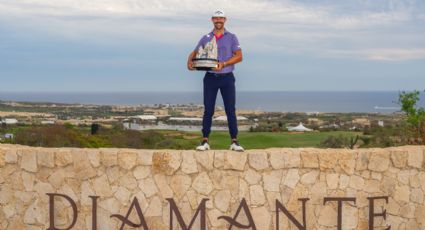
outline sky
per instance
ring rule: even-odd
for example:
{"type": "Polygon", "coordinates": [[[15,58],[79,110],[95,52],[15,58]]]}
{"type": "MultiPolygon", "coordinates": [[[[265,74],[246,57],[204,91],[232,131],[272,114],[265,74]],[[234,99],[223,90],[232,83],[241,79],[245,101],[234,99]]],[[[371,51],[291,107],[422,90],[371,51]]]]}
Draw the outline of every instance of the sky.
{"type": "Polygon", "coordinates": [[[236,65],[236,89],[243,91],[287,91],[291,90],[322,91],[425,90],[425,0],[346,0],[342,1],[318,0],[143,0],[0,0],[0,91],[61,91],[96,91],[136,92],[157,91],[202,91],[203,72],[186,70],[187,56],[194,48],[201,37],[212,30],[211,13],[216,9],[223,9],[227,15],[226,29],[237,35],[243,51],[244,61],[236,65]]]}

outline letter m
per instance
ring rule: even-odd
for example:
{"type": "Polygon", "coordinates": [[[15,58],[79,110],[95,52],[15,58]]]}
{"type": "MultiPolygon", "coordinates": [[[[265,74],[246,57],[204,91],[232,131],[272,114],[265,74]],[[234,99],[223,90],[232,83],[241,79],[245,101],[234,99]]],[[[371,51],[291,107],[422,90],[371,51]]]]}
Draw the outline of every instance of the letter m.
{"type": "Polygon", "coordinates": [[[199,214],[201,215],[200,218],[200,228],[195,229],[206,230],[206,221],[205,216],[206,204],[205,204],[209,199],[206,198],[202,199],[202,200],[189,224],[189,226],[186,225],[176,204],[172,198],[168,198],[166,199],[170,204],[170,230],[172,230],[174,226],[173,225],[173,213],[174,213],[180,226],[183,230],[190,230],[192,227],[196,219],[199,214]]]}

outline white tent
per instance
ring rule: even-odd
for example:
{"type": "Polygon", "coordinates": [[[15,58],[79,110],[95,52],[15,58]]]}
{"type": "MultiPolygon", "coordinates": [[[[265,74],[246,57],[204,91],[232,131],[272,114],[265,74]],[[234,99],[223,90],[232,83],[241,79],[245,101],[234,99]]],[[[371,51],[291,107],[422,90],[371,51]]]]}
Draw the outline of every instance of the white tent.
{"type": "Polygon", "coordinates": [[[288,127],[289,132],[290,131],[294,131],[305,132],[314,131],[311,129],[307,128],[300,122],[298,126],[294,127],[288,127]]]}

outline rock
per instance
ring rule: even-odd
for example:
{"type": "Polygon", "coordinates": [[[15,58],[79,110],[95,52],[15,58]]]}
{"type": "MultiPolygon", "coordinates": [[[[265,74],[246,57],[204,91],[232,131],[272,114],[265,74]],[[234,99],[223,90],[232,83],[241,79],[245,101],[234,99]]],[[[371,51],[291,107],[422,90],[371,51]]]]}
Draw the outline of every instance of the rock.
{"type": "Polygon", "coordinates": [[[21,175],[23,184],[25,188],[26,191],[33,191],[35,180],[35,175],[31,173],[28,173],[24,171],[22,171],[21,175]]]}
{"type": "Polygon", "coordinates": [[[84,180],[97,176],[97,172],[96,171],[92,166],[85,152],[77,150],[73,151],[72,150],[73,158],[73,164],[74,172],[76,173],[76,177],[79,179],[84,180]]]}
{"type": "Polygon", "coordinates": [[[299,149],[283,149],[282,152],[283,156],[284,154],[285,168],[297,168],[301,167],[301,160],[300,153],[299,149]]]}
{"type": "Polygon", "coordinates": [[[320,151],[319,154],[319,160],[320,168],[321,170],[330,169],[334,169],[336,166],[338,159],[338,153],[330,150],[330,149],[320,151]]]}
{"type": "Polygon", "coordinates": [[[265,206],[260,207],[254,208],[253,208],[251,212],[254,222],[258,230],[259,229],[269,230],[271,223],[271,215],[269,211],[267,210],[265,206]]]}
{"type": "Polygon", "coordinates": [[[100,166],[100,154],[98,150],[87,150],[86,153],[90,162],[92,166],[96,168],[100,166]]]}
{"type": "Polygon", "coordinates": [[[422,204],[424,203],[424,194],[422,190],[420,189],[412,189],[411,192],[410,196],[410,200],[415,203],[422,204]]]}
{"type": "Polygon", "coordinates": [[[268,162],[267,153],[265,152],[258,152],[256,149],[254,153],[254,151],[250,151],[248,154],[248,159],[249,165],[253,168],[257,170],[263,170],[268,168],[269,166],[268,162]]]}
{"type": "Polygon", "coordinates": [[[151,168],[148,166],[137,166],[133,171],[133,173],[134,177],[138,180],[146,178],[150,175],[151,175],[151,168]]]}
{"type": "Polygon", "coordinates": [[[275,148],[271,149],[266,149],[266,151],[269,155],[270,159],[270,163],[273,169],[283,169],[285,166],[285,154],[287,153],[280,152],[282,151],[278,148],[275,148]]]}
{"type": "Polygon", "coordinates": [[[361,177],[356,175],[352,175],[350,178],[349,187],[350,187],[357,190],[363,190],[364,186],[364,179],[361,177]]]}
{"type": "Polygon", "coordinates": [[[372,171],[381,172],[388,170],[390,161],[389,160],[389,153],[385,151],[378,151],[372,153],[370,159],[368,166],[368,169],[372,171]]]}
{"type": "Polygon", "coordinates": [[[118,150],[116,149],[101,149],[101,161],[104,166],[109,167],[116,165],[118,165],[118,150]]]}
{"type": "Polygon", "coordinates": [[[131,194],[129,190],[124,187],[118,187],[117,191],[114,193],[114,197],[120,202],[122,206],[129,204],[130,200],[130,198],[131,194]]]}
{"type": "Polygon", "coordinates": [[[145,150],[141,151],[138,151],[137,154],[138,156],[137,161],[137,165],[151,166],[153,163],[153,158],[154,150],[145,150]]]}
{"type": "Polygon", "coordinates": [[[45,194],[50,193],[54,193],[57,191],[48,183],[43,182],[39,181],[36,181],[36,183],[34,186],[34,191],[36,191],[37,195],[35,195],[39,198],[40,202],[48,204],[49,197],[45,194]]]}
{"type": "Polygon", "coordinates": [[[122,168],[127,170],[131,170],[136,164],[137,160],[138,157],[137,152],[126,150],[120,150],[118,154],[118,165],[122,168]]]}
{"type": "Polygon", "coordinates": [[[154,196],[151,200],[148,207],[147,208],[145,216],[147,217],[156,216],[162,216],[162,205],[161,200],[158,196],[154,196]]]}
{"type": "Polygon", "coordinates": [[[295,188],[295,187],[300,179],[299,173],[298,169],[289,169],[287,174],[284,180],[283,184],[291,188],[295,188]]]}
{"type": "MultiPolygon", "coordinates": [[[[16,151],[16,149],[10,149],[6,150],[4,158],[5,159],[5,163],[13,164],[18,162],[18,157],[16,151]]],[[[0,160],[1,162],[1,157],[0,156],[0,160]]],[[[1,165],[1,164],[0,162],[0,167],[1,165]]]]}
{"type": "Polygon", "coordinates": [[[336,189],[338,188],[339,178],[339,174],[331,173],[326,175],[326,179],[327,185],[329,189],[336,189]]]}
{"type": "Polygon", "coordinates": [[[301,155],[302,164],[303,168],[319,168],[319,164],[318,153],[314,151],[301,151],[300,155],[301,155]]]}
{"type": "Polygon", "coordinates": [[[358,154],[354,151],[342,151],[339,155],[339,162],[338,160],[339,165],[344,172],[349,175],[351,175],[354,173],[357,155],[358,154]]]}
{"type": "Polygon", "coordinates": [[[214,169],[214,151],[210,151],[204,152],[200,151],[196,151],[194,154],[196,160],[201,166],[205,168],[205,170],[209,171],[214,169]]]}
{"type": "Polygon", "coordinates": [[[181,157],[181,153],[178,151],[175,151],[171,152],[154,152],[152,162],[152,167],[154,172],[157,173],[164,173],[167,175],[173,175],[179,168],[182,160],[181,157]]]}
{"type": "Polygon", "coordinates": [[[390,152],[391,156],[391,160],[394,166],[395,167],[400,168],[404,168],[406,166],[408,155],[406,151],[392,151],[390,152]]]}
{"type": "Polygon", "coordinates": [[[201,172],[194,180],[192,184],[192,186],[197,192],[202,194],[204,195],[208,195],[213,189],[214,188],[211,180],[206,172],[201,172]]]}
{"type": "Polygon", "coordinates": [[[415,217],[418,223],[419,225],[420,223],[421,229],[424,229],[425,225],[425,206],[423,205],[418,205],[416,208],[415,213],[415,217]]]}
{"type": "Polygon", "coordinates": [[[311,171],[307,173],[305,173],[305,174],[301,176],[301,183],[306,184],[312,184],[316,182],[317,178],[319,175],[319,171],[311,171]]]}
{"type": "Polygon", "coordinates": [[[376,193],[381,191],[380,188],[380,182],[377,180],[365,180],[364,188],[364,192],[365,191],[369,193],[376,193]]]}
{"type": "Polygon", "coordinates": [[[259,206],[263,205],[266,201],[266,198],[263,189],[260,185],[253,185],[249,187],[250,191],[250,204],[253,206],[259,206]]]}
{"type": "Polygon", "coordinates": [[[223,212],[227,212],[228,209],[230,204],[231,194],[229,190],[221,190],[217,192],[214,197],[214,204],[216,208],[223,212]]]}
{"type": "Polygon", "coordinates": [[[43,149],[42,151],[38,151],[37,153],[37,157],[38,165],[50,168],[53,168],[55,165],[55,161],[54,156],[55,158],[55,154],[54,152],[47,149],[43,149]]]}
{"type": "Polygon", "coordinates": [[[170,182],[170,186],[174,192],[174,193],[177,198],[177,199],[181,199],[186,192],[187,192],[190,187],[192,183],[191,178],[187,175],[175,175],[171,177],[170,182]]]}
{"type": "Polygon", "coordinates": [[[196,151],[183,151],[182,154],[183,162],[182,160],[181,168],[182,172],[186,173],[187,174],[197,173],[198,171],[197,162],[194,156],[194,152],[196,151]]]}
{"type": "Polygon", "coordinates": [[[93,187],[96,193],[96,195],[103,197],[108,197],[112,196],[112,189],[106,175],[104,174],[100,176],[93,179],[93,187]]]}
{"type": "Polygon", "coordinates": [[[149,178],[144,179],[139,181],[139,185],[138,185],[141,190],[142,190],[146,197],[148,197],[148,198],[158,193],[158,190],[153,179],[149,177],[149,178]]]}
{"type": "Polygon", "coordinates": [[[215,151],[214,154],[214,167],[217,168],[223,168],[225,163],[224,164],[225,160],[225,152],[221,151],[215,151]]]}
{"type": "Polygon", "coordinates": [[[39,200],[36,200],[27,208],[23,217],[23,220],[25,224],[44,224],[46,220],[46,212],[44,208],[40,203],[39,200]]]}
{"type": "Polygon", "coordinates": [[[21,168],[29,172],[36,172],[38,171],[37,162],[37,156],[33,149],[28,149],[26,150],[22,150],[22,157],[21,164],[21,168]]]}
{"type": "Polygon", "coordinates": [[[224,169],[232,169],[241,171],[244,170],[245,165],[247,160],[247,154],[244,152],[238,152],[230,151],[226,151],[224,154],[224,169]]]}
{"type": "Polygon", "coordinates": [[[404,186],[396,186],[395,190],[394,199],[399,202],[399,201],[406,202],[406,203],[410,201],[410,188],[406,185],[402,185],[404,186]]]}
{"type": "Polygon", "coordinates": [[[55,162],[56,166],[61,167],[63,167],[67,165],[72,163],[73,158],[72,157],[71,151],[70,149],[62,148],[61,149],[57,149],[55,155],[55,162]]]}
{"type": "Polygon", "coordinates": [[[346,189],[349,184],[350,178],[350,177],[344,174],[340,174],[339,181],[339,188],[342,189],[346,189]]]}
{"type": "MultiPolygon", "coordinates": [[[[322,208],[319,215],[318,222],[321,226],[330,227],[336,227],[337,223],[337,213],[335,209],[329,204],[328,204],[322,208]]],[[[318,229],[323,229],[321,228],[320,228],[318,229]]],[[[324,230],[324,227],[323,228],[324,230]]]]}
{"type": "Polygon", "coordinates": [[[261,174],[258,173],[254,170],[250,168],[249,168],[245,171],[244,175],[244,179],[248,182],[247,183],[251,185],[256,184],[258,184],[261,179],[261,174]]]}
{"type": "Polygon", "coordinates": [[[156,174],[155,176],[154,174],[154,179],[157,186],[158,187],[162,197],[164,199],[173,197],[173,191],[170,187],[168,182],[166,176],[161,174],[156,174]]]}
{"type": "Polygon", "coordinates": [[[410,166],[416,168],[422,168],[423,166],[424,156],[424,152],[422,149],[418,148],[409,148],[408,153],[408,166],[410,166]]]}
{"type": "Polygon", "coordinates": [[[360,171],[362,170],[366,170],[368,166],[369,162],[370,152],[365,152],[361,151],[360,153],[359,151],[358,157],[356,161],[356,170],[360,171]]]}
{"type": "Polygon", "coordinates": [[[273,192],[271,191],[279,192],[280,184],[280,183],[282,179],[282,171],[270,171],[268,172],[264,172],[263,175],[263,186],[266,191],[268,191],[273,192]]]}
{"type": "Polygon", "coordinates": [[[80,196],[81,204],[84,205],[92,205],[92,199],[88,196],[94,196],[95,194],[93,187],[89,181],[83,181],[81,184],[81,192],[80,196]]]}

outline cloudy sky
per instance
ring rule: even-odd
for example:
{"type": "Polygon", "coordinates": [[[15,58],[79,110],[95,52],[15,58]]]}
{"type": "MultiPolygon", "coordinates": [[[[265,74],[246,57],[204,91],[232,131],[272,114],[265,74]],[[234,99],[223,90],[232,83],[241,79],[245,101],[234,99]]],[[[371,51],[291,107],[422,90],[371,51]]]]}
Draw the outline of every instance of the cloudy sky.
{"type": "Polygon", "coordinates": [[[336,90],[404,90],[425,89],[425,0],[346,0],[342,1],[320,0],[264,0],[45,0],[0,0],[0,91],[201,91],[203,72],[190,72],[186,70],[187,55],[193,49],[200,37],[211,30],[210,13],[217,8],[223,8],[228,14],[227,29],[238,36],[244,55],[244,61],[238,65],[235,72],[238,90],[313,90],[317,91],[336,90]]]}

